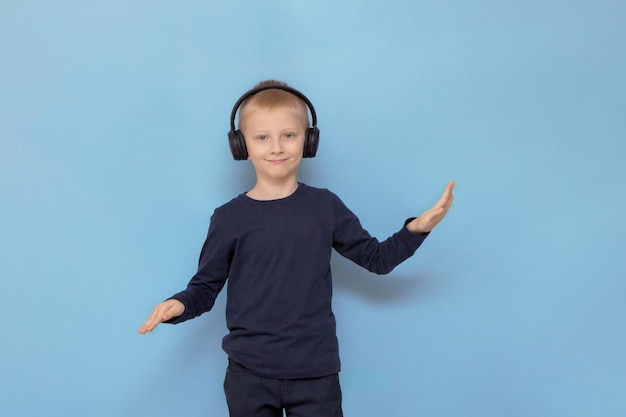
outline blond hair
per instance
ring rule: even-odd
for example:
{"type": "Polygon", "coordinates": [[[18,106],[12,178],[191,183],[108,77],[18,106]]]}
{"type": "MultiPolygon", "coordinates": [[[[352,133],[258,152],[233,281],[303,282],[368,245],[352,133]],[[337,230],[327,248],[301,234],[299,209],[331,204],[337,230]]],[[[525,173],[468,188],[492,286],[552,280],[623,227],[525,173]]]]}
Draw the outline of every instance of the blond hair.
{"type": "MultiPolygon", "coordinates": [[[[287,91],[279,89],[270,89],[259,92],[247,98],[242,104],[239,110],[239,116],[238,127],[240,130],[245,123],[246,116],[252,112],[262,109],[271,110],[279,109],[291,113],[300,119],[306,130],[310,125],[307,105],[301,98],[287,91]]],[[[257,84],[255,88],[274,85],[289,87],[286,83],[274,80],[266,80],[257,84]]]]}

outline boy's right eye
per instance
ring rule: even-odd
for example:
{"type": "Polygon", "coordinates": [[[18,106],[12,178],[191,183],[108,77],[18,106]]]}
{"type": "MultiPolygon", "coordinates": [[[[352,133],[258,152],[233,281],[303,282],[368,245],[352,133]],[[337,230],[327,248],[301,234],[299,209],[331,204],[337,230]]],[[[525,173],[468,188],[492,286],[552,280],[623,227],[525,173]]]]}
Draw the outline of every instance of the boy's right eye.
{"type": "Polygon", "coordinates": [[[260,135],[262,136],[258,136],[257,139],[260,141],[265,141],[269,139],[269,137],[264,135],[260,135]]]}

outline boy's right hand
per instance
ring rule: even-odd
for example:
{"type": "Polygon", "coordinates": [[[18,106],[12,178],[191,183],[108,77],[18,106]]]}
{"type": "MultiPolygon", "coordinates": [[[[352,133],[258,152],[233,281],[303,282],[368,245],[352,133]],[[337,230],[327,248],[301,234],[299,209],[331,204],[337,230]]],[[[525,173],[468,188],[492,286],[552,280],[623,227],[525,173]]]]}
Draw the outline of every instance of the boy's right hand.
{"type": "Polygon", "coordinates": [[[138,331],[140,334],[144,334],[153,330],[161,323],[179,316],[184,312],[185,308],[183,303],[174,299],[170,299],[156,305],[151,314],[144,324],[140,327],[138,331]]]}

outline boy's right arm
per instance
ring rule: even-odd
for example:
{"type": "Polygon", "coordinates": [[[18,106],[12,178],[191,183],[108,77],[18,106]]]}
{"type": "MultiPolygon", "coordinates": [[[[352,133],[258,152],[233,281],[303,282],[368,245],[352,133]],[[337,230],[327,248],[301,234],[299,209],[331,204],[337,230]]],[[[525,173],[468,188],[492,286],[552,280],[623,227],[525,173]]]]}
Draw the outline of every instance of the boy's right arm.
{"type": "Polygon", "coordinates": [[[146,322],[140,327],[138,331],[140,334],[144,334],[153,330],[161,323],[170,320],[183,314],[185,307],[183,303],[175,299],[170,299],[158,304],[153,310],[146,322]]]}

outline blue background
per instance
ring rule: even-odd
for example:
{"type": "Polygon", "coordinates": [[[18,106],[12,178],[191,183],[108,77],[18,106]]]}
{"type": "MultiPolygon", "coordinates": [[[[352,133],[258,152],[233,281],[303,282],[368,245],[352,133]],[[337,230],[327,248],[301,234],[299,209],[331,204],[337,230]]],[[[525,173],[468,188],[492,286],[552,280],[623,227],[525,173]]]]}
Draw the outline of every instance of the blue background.
{"type": "Polygon", "coordinates": [[[183,287],[193,273],[212,210],[254,184],[250,164],[231,160],[226,137],[231,106],[241,93],[265,78],[281,79],[306,93],[317,108],[322,137],[318,157],[302,162],[301,181],[332,189],[356,212],[370,232],[382,238],[398,230],[404,219],[433,205],[449,180],[457,180],[456,201],[450,213],[415,256],[386,277],[376,277],[335,256],[335,304],[343,363],[344,412],[348,416],[626,416],[626,236],[626,80],[626,3],[615,0],[437,1],[282,0],[213,2],[203,1],[3,1],[0,7],[0,416],[227,416],[222,387],[226,358],[220,343],[225,332],[223,293],[213,312],[178,326],[162,326],[146,337],[135,333],[155,304],[183,287]]]}

